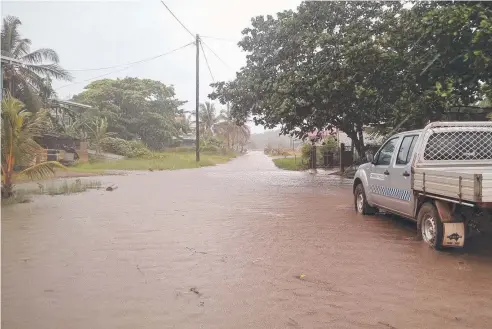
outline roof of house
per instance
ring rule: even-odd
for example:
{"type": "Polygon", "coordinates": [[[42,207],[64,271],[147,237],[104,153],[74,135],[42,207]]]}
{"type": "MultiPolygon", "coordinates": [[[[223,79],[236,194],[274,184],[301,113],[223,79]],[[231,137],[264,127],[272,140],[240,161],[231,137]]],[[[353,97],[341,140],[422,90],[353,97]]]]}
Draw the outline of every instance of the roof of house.
{"type": "Polygon", "coordinates": [[[83,108],[89,109],[93,107],[92,106],[75,102],[62,100],[55,99],[51,99],[52,102],[56,104],[66,105],[71,106],[83,108]]]}

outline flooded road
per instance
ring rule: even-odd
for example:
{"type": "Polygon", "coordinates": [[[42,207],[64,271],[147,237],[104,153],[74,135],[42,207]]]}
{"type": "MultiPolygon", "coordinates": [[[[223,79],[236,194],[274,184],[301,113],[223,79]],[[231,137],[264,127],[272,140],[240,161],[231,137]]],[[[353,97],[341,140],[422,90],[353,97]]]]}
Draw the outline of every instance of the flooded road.
{"type": "Polygon", "coordinates": [[[333,176],[282,171],[275,168],[270,159],[258,152],[252,152],[225,165],[194,170],[147,172],[101,178],[104,183],[116,183],[120,187],[113,192],[93,191],[71,196],[39,197],[32,203],[2,208],[2,328],[72,329],[103,328],[376,328],[492,328],[492,252],[487,241],[478,241],[462,251],[436,253],[415,239],[415,225],[387,217],[359,217],[353,211],[350,182],[333,176]]]}

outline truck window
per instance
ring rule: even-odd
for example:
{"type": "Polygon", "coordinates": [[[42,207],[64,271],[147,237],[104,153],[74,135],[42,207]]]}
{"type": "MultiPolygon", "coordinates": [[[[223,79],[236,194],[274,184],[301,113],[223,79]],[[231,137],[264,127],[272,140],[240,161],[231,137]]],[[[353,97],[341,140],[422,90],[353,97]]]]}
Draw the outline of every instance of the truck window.
{"type": "Polygon", "coordinates": [[[405,136],[402,141],[398,154],[396,162],[397,165],[405,165],[409,163],[412,153],[413,153],[413,149],[418,138],[418,135],[412,135],[410,136],[405,136]]]}
{"type": "Polygon", "coordinates": [[[376,165],[389,165],[397,143],[399,137],[397,137],[390,139],[381,149],[377,157],[376,165]]]}

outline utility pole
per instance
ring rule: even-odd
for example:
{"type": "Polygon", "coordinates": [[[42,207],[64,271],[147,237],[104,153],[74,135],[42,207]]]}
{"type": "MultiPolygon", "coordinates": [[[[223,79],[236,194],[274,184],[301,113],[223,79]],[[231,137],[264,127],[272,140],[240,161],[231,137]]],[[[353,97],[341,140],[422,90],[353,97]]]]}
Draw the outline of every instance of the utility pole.
{"type": "Polygon", "coordinates": [[[196,113],[195,111],[196,117],[196,142],[195,140],[196,146],[196,162],[200,162],[200,151],[199,118],[199,47],[200,39],[198,34],[196,34],[196,113]]]}

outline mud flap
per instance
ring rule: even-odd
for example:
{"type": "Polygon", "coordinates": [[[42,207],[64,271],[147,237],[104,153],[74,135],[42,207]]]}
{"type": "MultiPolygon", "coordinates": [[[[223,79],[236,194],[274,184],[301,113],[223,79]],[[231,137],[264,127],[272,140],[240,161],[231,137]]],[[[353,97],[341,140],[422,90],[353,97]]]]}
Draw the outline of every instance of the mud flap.
{"type": "Polygon", "coordinates": [[[463,222],[458,223],[443,223],[443,241],[442,243],[443,247],[455,247],[459,248],[464,246],[465,236],[465,226],[463,222]]]}

